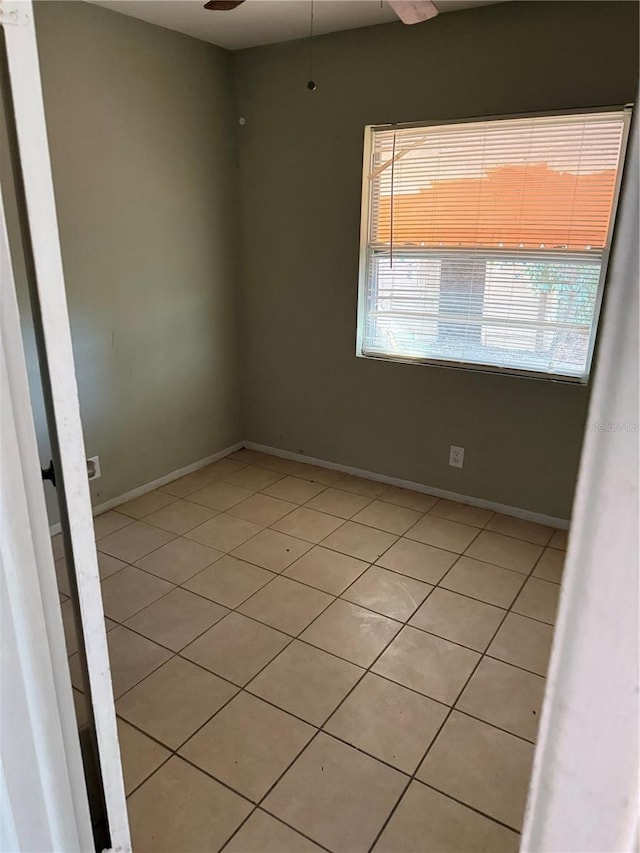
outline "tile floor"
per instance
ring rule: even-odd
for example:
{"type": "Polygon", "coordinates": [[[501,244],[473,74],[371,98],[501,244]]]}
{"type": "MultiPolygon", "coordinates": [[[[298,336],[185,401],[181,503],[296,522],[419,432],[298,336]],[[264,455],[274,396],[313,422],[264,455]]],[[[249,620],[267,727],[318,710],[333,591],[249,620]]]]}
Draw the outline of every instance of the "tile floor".
{"type": "MultiPolygon", "coordinates": [[[[422,853],[517,851],[567,541],[563,532],[470,506],[244,450],[95,518],[100,571],[132,833],[135,853],[226,851],[230,853],[303,853],[307,851],[422,853]]],[[[74,688],[81,689],[63,556],[58,536],[53,539],[74,688]]]]}

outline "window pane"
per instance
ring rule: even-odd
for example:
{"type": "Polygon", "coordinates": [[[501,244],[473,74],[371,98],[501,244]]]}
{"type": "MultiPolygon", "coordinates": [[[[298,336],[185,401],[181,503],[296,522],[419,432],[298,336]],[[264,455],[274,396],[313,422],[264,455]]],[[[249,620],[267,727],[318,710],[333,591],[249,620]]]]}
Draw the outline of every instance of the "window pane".
{"type": "Polygon", "coordinates": [[[603,113],[484,121],[449,125],[372,130],[371,159],[364,176],[368,199],[367,244],[360,337],[362,354],[485,366],[584,379],[588,374],[608,243],[627,112],[603,113]]]}
{"type": "Polygon", "coordinates": [[[394,257],[392,266],[388,255],[380,252],[372,253],[363,346],[364,353],[375,355],[386,354],[401,358],[435,359],[579,377],[585,372],[589,352],[590,332],[596,303],[601,266],[599,261],[569,260],[562,262],[547,258],[524,257],[477,256],[452,253],[438,255],[424,251],[394,257]]]}

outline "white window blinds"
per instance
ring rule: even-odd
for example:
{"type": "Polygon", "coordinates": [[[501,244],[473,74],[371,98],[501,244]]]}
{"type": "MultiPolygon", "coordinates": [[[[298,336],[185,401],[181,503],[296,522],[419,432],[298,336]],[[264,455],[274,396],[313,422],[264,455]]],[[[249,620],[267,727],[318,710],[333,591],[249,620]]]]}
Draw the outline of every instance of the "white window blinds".
{"type": "Polygon", "coordinates": [[[368,128],[364,170],[363,235],[358,345],[360,355],[454,364],[585,381],[588,376],[604,274],[611,238],[611,219],[617,193],[628,110],[588,114],[493,120],[422,127],[368,128]]]}

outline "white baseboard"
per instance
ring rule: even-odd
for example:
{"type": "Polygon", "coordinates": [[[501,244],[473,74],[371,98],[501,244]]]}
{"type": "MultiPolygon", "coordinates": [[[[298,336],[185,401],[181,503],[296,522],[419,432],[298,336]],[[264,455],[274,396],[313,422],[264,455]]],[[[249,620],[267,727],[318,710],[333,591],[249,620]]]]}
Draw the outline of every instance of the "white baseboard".
{"type": "MultiPolygon", "coordinates": [[[[93,507],[91,512],[95,516],[175,480],[187,475],[244,447],[253,450],[270,454],[278,457],[306,463],[375,481],[487,509],[507,515],[561,529],[569,529],[569,520],[545,515],[522,508],[503,505],[496,502],[457,493],[422,484],[308,456],[304,454],[288,451],[249,441],[244,441],[233,445],[214,454],[93,507]]],[[[50,526],[50,534],[54,535],[60,532],[60,523],[50,526]]]]}
{"type": "MultiPolygon", "coordinates": [[[[196,471],[238,450],[245,446],[243,442],[239,442],[231,446],[191,464],[163,476],[151,482],[135,488],[123,494],[92,507],[92,515],[96,516],[128,501],[132,500],[171,482],[196,471]]],[[[61,526],[59,522],[50,526],[50,532],[52,536],[60,532],[61,526]]]]}
{"type": "Polygon", "coordinates": [[[504,505],[488,500],[460,494],[415,482],[409,481],[307,456],[303,454],[283,450],[249,441],[245,441],[243,446],[249,449],[270,454],[279,457],[314,465],[403,488],[487,509],[514,517],[560,529],[569,529],[569,520],[550,516],[535,512],[522,508],[504,505]]]}

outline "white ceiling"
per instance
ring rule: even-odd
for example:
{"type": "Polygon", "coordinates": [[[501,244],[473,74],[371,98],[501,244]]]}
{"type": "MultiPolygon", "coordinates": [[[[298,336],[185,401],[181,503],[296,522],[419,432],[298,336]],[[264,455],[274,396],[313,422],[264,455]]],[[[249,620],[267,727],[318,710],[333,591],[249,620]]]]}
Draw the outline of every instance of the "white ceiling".
{"type": "MultiPolygon", "coordinates": [[[[233,50],[301,38],[309,36],[310,28],[311,0],[248,0],[233,11],[210,11],[203,8],[205,0],[88,0],[94,3],[121,13],[180,32],[228,49],[233,50]]],[[[313,0],[314,35],[397,21],[397,17],[385,0],[313,0]]],[[[490,5],[505,0],[435,0],[440,12],[452,12],[477,6],[490,5]]],[[[428,21],[414,26],[430,26],[428,21]]]]}

